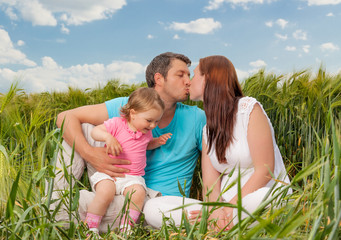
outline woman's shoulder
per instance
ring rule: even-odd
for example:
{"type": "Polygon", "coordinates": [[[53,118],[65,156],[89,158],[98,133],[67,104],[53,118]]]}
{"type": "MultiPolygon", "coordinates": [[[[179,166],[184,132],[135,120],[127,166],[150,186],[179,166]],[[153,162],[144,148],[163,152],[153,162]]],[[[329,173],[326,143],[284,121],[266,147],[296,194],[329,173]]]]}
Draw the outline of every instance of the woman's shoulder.
{"type": "Polygon", "coordinates": [[[238,113],[247,113],[249,114],[252,110],[255,104],[258,103],[259,103],[256,98],[251,97],[247,96],[245,97],[241,97],[243,98],[239,99],[238,106],[238,113]]]}

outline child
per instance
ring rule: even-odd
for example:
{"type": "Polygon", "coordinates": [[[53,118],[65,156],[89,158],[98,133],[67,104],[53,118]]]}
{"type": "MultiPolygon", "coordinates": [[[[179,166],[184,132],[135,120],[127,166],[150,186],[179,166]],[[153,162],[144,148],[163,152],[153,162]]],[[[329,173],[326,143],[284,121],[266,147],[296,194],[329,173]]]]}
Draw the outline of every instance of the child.
{"type": "Polygon", "coordinates": [[[119,166],[130,169],[129,176],[127,173],[124,178],[119,178],[113,179],[108,175],[97,171],[90,179],[92,189],[96,192],[94,200],[89,204],[86,221],[90,230],[98,233],[98,228],[102,218],[113,199],[115,194],[132,194],[131,199],[132,204],[128,207],[127,212],[129,216],[123,216],[120,226],[121,231],[130,229],[132,225],[136,222],[142,209],[146,192],[146,187],[145,182],[142,176],[145,174],[144,169],[146,165],[146,150],[153,149],[165,144],[172,134],[168,133],[153,139],[151,130],[156,127],[163,114],[164,108],[164,104],[157,92],[151,88],[140,88],[131,94],[127,104],[121,108],[121,117],[115,117],[106,121],[102,124],[97,126],[92,130],[91,135],[96,141],[105,141],[108,153],[120,159],[126,159],[131,161],[131,165],[119,166]]]}

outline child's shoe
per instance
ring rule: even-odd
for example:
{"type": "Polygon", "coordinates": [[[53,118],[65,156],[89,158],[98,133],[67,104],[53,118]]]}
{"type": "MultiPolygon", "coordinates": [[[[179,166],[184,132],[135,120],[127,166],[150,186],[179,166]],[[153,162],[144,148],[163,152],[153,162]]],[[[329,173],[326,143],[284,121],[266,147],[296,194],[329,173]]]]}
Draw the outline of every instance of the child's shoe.
{"type": "Polygon", "coordinates": [[[90,228],[89,230],[89,234],[88,232],[87,237],[91,237],[91,239],[104,239],[100,236],[99,231],[97,228],[90,228]]]}

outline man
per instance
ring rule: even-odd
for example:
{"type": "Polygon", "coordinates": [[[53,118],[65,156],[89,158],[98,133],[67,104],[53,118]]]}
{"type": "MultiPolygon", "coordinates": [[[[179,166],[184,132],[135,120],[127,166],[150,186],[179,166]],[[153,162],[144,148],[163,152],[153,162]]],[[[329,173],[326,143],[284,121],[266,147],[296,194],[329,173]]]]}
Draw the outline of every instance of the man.
{"type": "MultiPolygon", "coordinates": [[[[165,104],[165,110],[158,126],[153,131],[153,136],[157,137],[165,133],[173,133],[172,138],[168,140],[167,144],[159,148],[147,152],[147,164],[145,178],[147,187],[151,189],[147,194],[147,199],[156,197],[160,191],[162,195],[181,196],[178,186],[178,181],[185,190],[187,197],[191,186],[194,169],[201,150],[202,129],[206,122],[205,115],[202,110],[194,106],[188,106],[180,103],[188,98],[190,83],[190,72],[188,68],[191,62],[185,55],[167,52],[156,56],[148,66],[146,70],[146,79],[148,86],[156,90],[165,104]]],[[[117,166],[121,164],[129,164],[129,160],[109,158],[102,143],[94,142],[90,136],[91,126],[85,123],[95,125],[102,124],[105,120],[119,115],[119,109],[128,102],[128,97],[113,99],[102,104],[85,106],[60,113],[57,118],[57,126],[61,127],[64,120],[64,140],[68,144],[64,144],[65,150],[63,154],[67,166],[69,160],[67,156],[71,150],[70,146],[75,142],[75,149],[77,153],[72,166],[72,173],[79,179],[83,173],[84,165],[83,159],[89,163],[98,171],[103,172],[113,177],[123,177],[128,170],[117,166]]],[[[123,204],[122,198],[115,198],[103,219],[100,227],[101,231],[107,231],[107,225],[114,221],[123,204]]],[[[79,213],[83,219],[88,203],[92,200],[93,194],[86,191],[81,191],[79,213]]],[[[54,186],[58,189],[68,186],[66,182],[57,177],[54,186]]]]}

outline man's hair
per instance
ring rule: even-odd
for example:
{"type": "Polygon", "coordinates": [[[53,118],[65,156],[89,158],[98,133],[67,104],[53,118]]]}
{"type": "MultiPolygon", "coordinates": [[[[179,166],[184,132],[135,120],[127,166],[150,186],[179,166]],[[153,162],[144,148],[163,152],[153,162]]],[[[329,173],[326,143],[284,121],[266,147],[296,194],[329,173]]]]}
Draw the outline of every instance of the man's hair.
{"type": "Polygon", "coordinates": [[[147,111],[151,109],[155,109],[164,111],[165,105],[164,107],[164,103],[155,89],[151,88],[140,88],[136,90],[129,96],[128,103],[125,105],[120,109],[121,115],[124,118],[129,122],[130,120],[130,110],[134,110],[137,112],[143,112],[147,111]]]}
{"type": "Polygon", "coordinates": [[[155,85],[155,81],[154,76],[156,73],[160,73],[164,78],[168,78],[167,77],[168,72],[171,67],[171,64],[172,60],[177,59],[182,61],[186,63],[188,67],[191,65],[191,60],[186,56],[182,54],[173,53],[171,52],[167,52],[159,55],[154,58],[147,67],[146,72],[146,81],[148,85],[148,87],[153,88],[155,85]]]}

